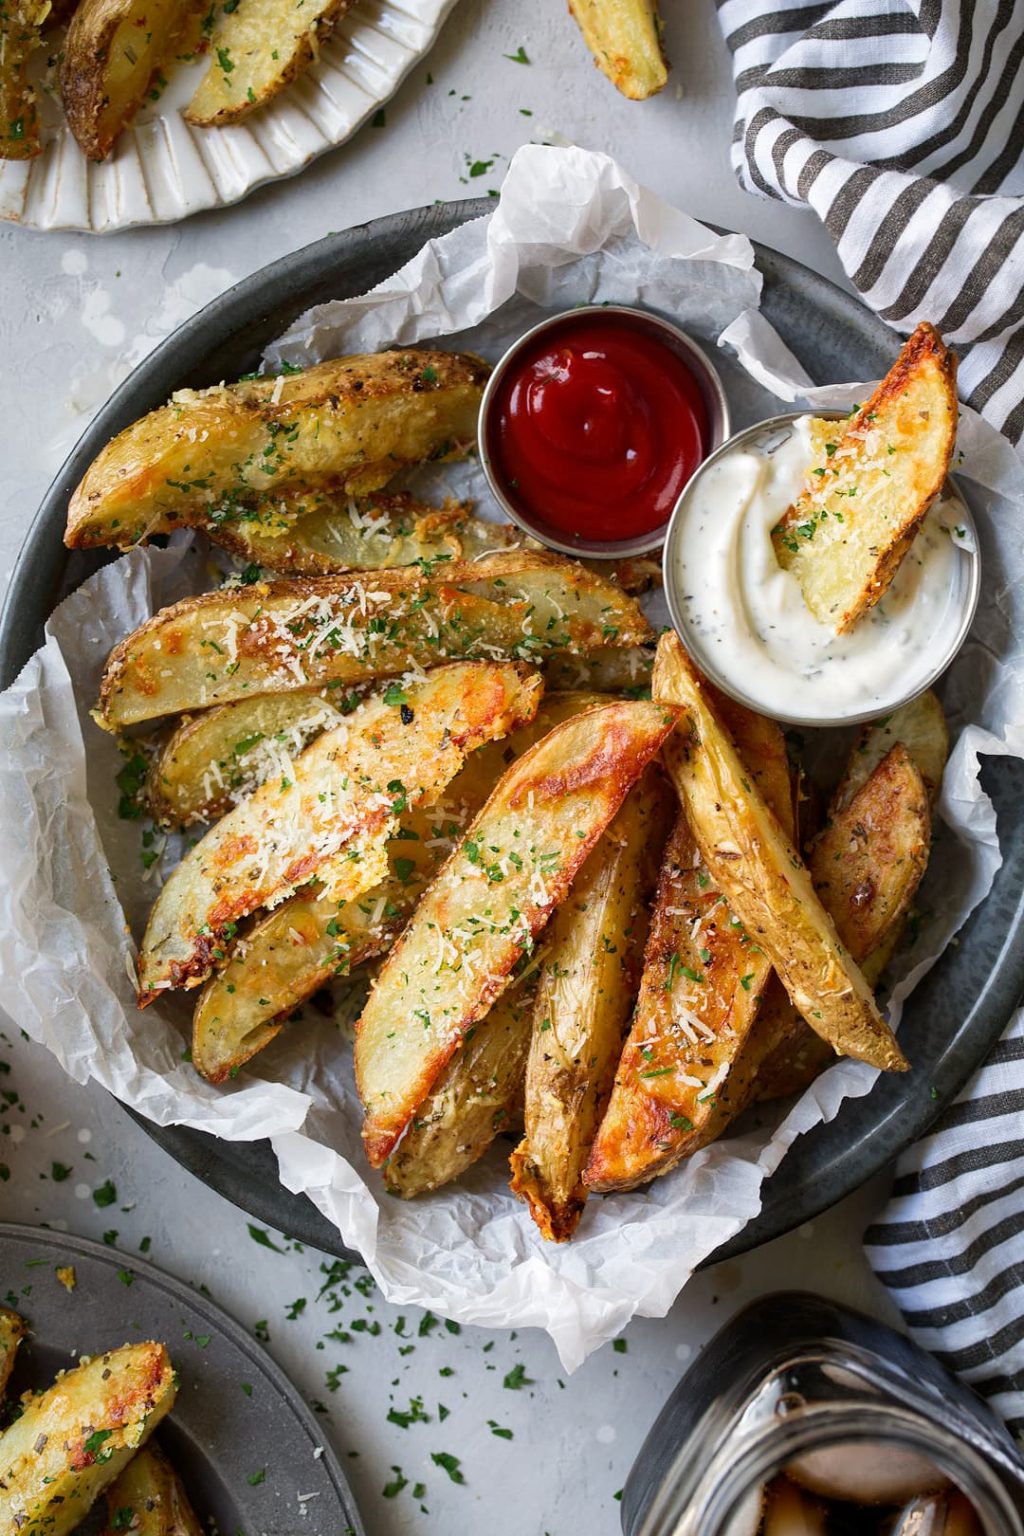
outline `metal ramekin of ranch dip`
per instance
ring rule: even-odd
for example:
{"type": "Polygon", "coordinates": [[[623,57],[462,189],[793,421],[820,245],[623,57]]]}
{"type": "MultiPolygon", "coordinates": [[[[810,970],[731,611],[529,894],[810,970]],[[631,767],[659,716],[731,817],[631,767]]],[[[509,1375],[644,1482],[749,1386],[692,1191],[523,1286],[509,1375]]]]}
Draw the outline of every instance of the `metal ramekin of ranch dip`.
{"type": "MultiPolygon", "coordinates": [[[[736,433],[703,463],[681,494],[669,527],[664,550],[664,587],[670,614],[685,646],[712,682],[749,708],[794,725],[819,726],[859,723],[889,712],[929,688],[953,660],[968,633],[978,601],[980,568],[976,530],[969,508],[950,480],[930,509],[884,598],[841,636],[810,613],[794,575],[778,566],[771,531],[799,496],[813,461],[809,414],[787,412],[736,433]]],[[[820,412],[827,419],[841,419],[842,412],[820,412]]]]}
{"type": "Polygon", "coordinates": [[[1023,1536],[1024,1465],[1008,1432],[980,1400],[914,1343],[871,1319],[813,1295],[788,1293],[765,1297],[742,1312],[715,1337],[683,1378],[653,1426],[627,1479],[621,1503],[624,1536],[1023,1536]]]}

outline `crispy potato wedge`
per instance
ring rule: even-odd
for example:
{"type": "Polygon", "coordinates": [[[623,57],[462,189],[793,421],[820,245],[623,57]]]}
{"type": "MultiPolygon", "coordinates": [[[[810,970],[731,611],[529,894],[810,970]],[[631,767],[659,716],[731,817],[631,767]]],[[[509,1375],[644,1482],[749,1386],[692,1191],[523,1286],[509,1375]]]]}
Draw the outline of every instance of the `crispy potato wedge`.
{"type": "MultiPolygon", "coordinates": [[[[543,547],[513,524],[492,522],[473,516],[472,503],[448,502],[442,509],[420,503],[405,491],[360,498],[334,493],[318,493],[271,498],[235,519],[218,523],[207,530],[216,542],[273,573],[306,576],[338,574],[345,571],[471,561],[512,548],[538,550],[543,547]]],[[[634,594],[645,592],[660,581],[660,567],[654,559],[639,557],[617,561],[582,560],[578,563],[634,594]]]]}
{"type": "Polygon", "coordinates": [[[646,99],[660,91],[666,83],[668,70],[661,43],[661,22],[654,0],[569,0],[569,7],[579,26],[596,65],[625,97],[635,100],[646,99]]]}
{"type": "Polygon", "coordinates": [[[948,729],[942,707],[936,695],[930,690],[881,720],[864,727],[848,762],[844,776],[834,796],[830,813],[833,817],[848,804],[896,743],[901,743],[913,760],[925,784],[929,800],[933,804],[940,788],[949,749],[948,729]]]}
{"type": "MultiPolygon", "coordinates": [[[[943,774],[946,727],[941,708],[936,700],[919,712],[912,705],[898,712],[920,750],[909,751],[898,735],[897,716],[871,729],[855,748],[831,807],[827,824],[811,850],[810,869],[817,890],[843,941],[873,987],[892,957],[928,862],[931,834],[930,804],[943,774]],[[850,792],[866,761],[876,763],[866,780],[850,792]],[[878,746],[892,741],[884,757],[877,762],[878,746]],[[923,764],[931,775],[932,794],[918,764],[923,764]]],[[[794,1011],[787,1018],[779,1004],[754,1047],[760,1058],[755,1091],[759,1100],[786,1097],[805,1088],[832,1059],[832,1054],[794,1011]]]]}
{"type": "Polygon", "coordinates": [[[876,1006],[871,989],[838,940],[834,926],[816,894],[808,870],[768,808],[756,784],[747,780],[735,749],[713,710],[706,688],[675,633],[665,633],[659,642],[653,681],[654,699],[683,708],[686,718],[666,744],[665,757],[711,877],[720,886],[733,913],[770,960],[800,1014],[839,1053],[856,1057],[883,1070],[905,1070],[908,1063],[876,1006]]]}
{"type": "Polygon", "coordinates": [[[542,702],[535,718],[503,739],[486,744],[473,751],[438,803],[404,814],[400,828],[388,845],[389,870],[384,880],[354,900],[338,902],[317,882],[259,920],[237,941],[225,966],[210,979],[199,998],[193,1020],[192,1061],[208,1082],[222,1082],[278,1035],[289,1013],[319,988],[387,949],[469,820],[479,811],[506,766],[560,721],[600,701],[598,694],[561,694],[542,702]]]}
{"type": "Polygon", "coordinates": [[[810,470],[804,490],[772,533],[778,564],[795,575],[808,607],[818,620],[842,634],[884,596],[948,472],[957,429],[956,360],[932,326],[922,322],[904,346],[894,366],[867,402],[845,423],[825,424],[823,453],[810,470]]]}
{"type": "Polygon", "coordinates": [[[102,684],[97,722],[110,729],[171,713],[182,713],[252,695],[337,683],[354,684],[436,664],[448,658],[510,656],[537,664],[550,650],[586,651],[604,643],[632,647],[650,638],[650,628],[637,603],[612,583],[561,559],[528,551],[515,551],[447,569],[443,577],[408,568],[354,576],[275,582],[210,593],[164,609],[122,642],[111,654],[102,684]]]}
{"type": "Polygon", "coordinates": [[[60,90],[68,124],[83,153],[91,160],[102,161],[145,99],[154,75],[174,53],[197,9],[196,0],[79,0],[66,37],[60,71],[60,90]]]}
{"type": "Polygon", "coordinates": [[[539,547],[512,524],[488,522],[473,515],[471,503],[450,502],[440,509],[419,502],[405,492],[358,498],[337,493],[323,492],[271,502],[251,515],[225,522],[210,530],[211,536],[225,547],[275,573],[293,575],[330,575],[352,570],[389,568],[436,562],[465,562],[512,548],[539,547]]]}
{"type": "Polygon", "coordinates": [[[134,1455],[128,1464],[106,1491],[106,1521],[101,1536],[124,1536],[125,1531],[134,1536],[203,1536],[202,1528],[178,1476],[161,1450],[151,1441],[134,1455]]]}
{"type": "Polygon", "coordinates": [[[549,927],[533,1016],[533,1029],[525,1083],[525,1133],[510,1159],[512,1191],[525,1200],[543,1237],[563,1242],[573,1236],[582,1215],[588,1192],[582,1177],[611,1087],[640,977],[648,925],[647,904],[675,807],[675,796],[660,770],[651,764],[629,794],[579,874],[549,927]]]}
{"type": "Polygon", "coordinates": [[[542,689],[538,675],[515,663],[459,663],[433,671],[422,683],[408,686],[400,703],[383,694],[366,701],[346,722],[322,735],[292,761],[284,777],[265,783],[210,830],[170,875],[152,911],[139,956],[139,1004],[143,1007],[165,988],[196,986],[209,974],[238,922],[258,908],[275,904],[330,865],[333,899],[353,899],[386,876],[385,846],[399,815],[425,801],[435,801],[475,746],[505,734],[534,716],[542,689]]]}
{"type": "Polygon", "coordinates": [[[294,757],[326,730],[338,726],[360,700],[342,687],[261,695],[220,706],[185,718],[152,760],[146,787],[146,804],[154,820],[167,828],[215,820],[279,770],[285,755],[294,757]]]}
{"type": "Polygon", "coordinates": [[[517,1109],[521,1110],[524,1077],[533,1024],[533,1001],[537,983],[535,974],[507,990],[468,1034],[462,1047],[451,1060],[383,1167],[385,1183],[391,1193],[407,1199],[434,1190],[457,1178],[482,1156],[500,1132],[513,1129],[517,1109]]]}
{"type": "Polygon", "coordinates": [[[927,787],[907,748],[897,741],[844,808],[833,813],[811,852],[809,867],[817,892],[832,917],[841,941],[856,958],[867,958],[902,920],[925,871],[930,847],[931,820],[927,787]]]}
{"type": "Polygon", "coordinates": [[[0,1530],[21,1536],[69,1536],[95,1501],[118,1475],[172,1407],[176,1393],[173,1368],[163,1344],[148,1342],[129,1345],[94,1357],[61,1374],[51,1387],[28,1400],[20,1417],[0,1437],[0,1530]]]}
{"type": "MultiPolygon", "coordinates": [[[[584,1176],[586,1186],[603,1192],[633,1188],[667,1171],[688,1155],[712,1118],[756,1019],[771,972],[770,963],[733,914],[705,867],[684,810],[679,815],[665,851],[652,918],[636,1012],[584,1176]]],[[[794,809],[785,741],[780,727],[715,692],[713,696],[746,771],[789,836],[793,832],[794,809]]]]}
{"type": "Polygon", "coordinates": [[[505,988],[516,963],[531,951],[538,932],[564,897],[577,872],[650,758],[657,752],[678,716],[676,710],[646,702],[619,702],[590,709],[556,727],[507,771],[432,884],[385,962],[357,1027],[355,1062],[357,1085],[367,1113],[362,1136],[372,1166],[382,1164],[471,1029],[505,988]]]}
{"type": "Polygon", "coordinates": [[[295,373],[176,393],[168,404],[127,427],[100,452],[72,496],[64,540],[71,548],[111,544],[123,548],[182,526],[205,527],[243,516],[262,495],[335,489],[355,495],[380,488],[402,468],[425,460],[461,457],[475,441],[477,413],[488,366],[477,357],[449,352],[408,349],[334,359],[295,373]]]}
{"type": "Polygon", "coordinates": [[[383,879],[352,899],[328,897],[322,882],[315,882],[261,918],[234,945],[224,966],[210,977],[199,997],[193,1018],[191,1059],[199,1074],[212,1084],[226,1081],[280,1033],[292,1011],[315,992],[387,949],[404,924],[442,858],[435,842],[450,846],[449,839],[430,839],[431,819],[427,811],[413,813],[387,844],[388,869],[383,879]]]}
{"type": "Polygon", "coordinates": [[[622,694],[633,697],[649,696],[654,657],[654,649],[640,644],[616,648],[602,647],[585,653],[555,652],[541,662],[548,692],[587,689],[604,693],[622,694]]]}
{"type": "Polygon", "coordinates": [[[0,1306],[0,1400],[1,1402],[13,1370],[18,1350],[23,1339],[28,1331],[26,1322],[15,1310],[0,1306]]]}
{"type": "Polygon", "coordinates": [[[39,129],[37,91],[28,79],[29,62],[42,41],[42,31],[50,9],[49,0],[0,0],[0,160],[20,160],[32,158],[40,153],[42,146],[39,129]]]}
{"type": "Polygon", "coordinates": [[[211,40],[211,64],[183,115],[188,123],[208,128],[236,123],[266,104],[314,62],[321,47],[352,0],[311,0],[309,5],[297,0],[241,0],[236,9],[221,8],[211,40]]]}

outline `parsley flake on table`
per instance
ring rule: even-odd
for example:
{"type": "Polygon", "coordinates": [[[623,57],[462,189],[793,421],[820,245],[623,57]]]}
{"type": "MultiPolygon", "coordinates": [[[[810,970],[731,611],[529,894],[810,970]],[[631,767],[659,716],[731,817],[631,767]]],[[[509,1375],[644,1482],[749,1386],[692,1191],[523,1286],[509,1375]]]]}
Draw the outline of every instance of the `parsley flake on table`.
{"type": "Polygon", "coordinates": [[[247,1223],[248,1232],[253,1241],[259,1245],[268,1248],[277,1253],[287,1253],[286,1249],[280,1247],[272,1241],[267,1230],[260,1228],[251,1223],[247,1223]]]}
{"type": "Polygon", "coordinates": [[[431,1460],[438,1466],[445,1470],[453,1483],[465,1485],[465,1479],[462,1473],[459,1458],[445,1452],[431,1453],[431,1460]]]}
{"type": "Polygon", "coordinates": [[[523,45],[520,45],[514,54],[505,54],[504,57],[509,61],[528,66],[531,62],[523,45]]]}
{"type": "Polygon", "coordinates": [[[408,1485],[408,1479],[404,1477],[400,1468],[392,1465],[391,1469],[395,1476],[382,1488],[382,1497],[390,1499],[395,1497],[408,1485]]]}
{"type": "Polygon", "coordinates": [[[522,1363],[518,1363],[503,1377],[503,1388],[510,1390],[518,1390],[525,1386],[534,1384],[532,1379],[526,1376],[525,1367],[522,1363]]]}
{"type": "Polygon", "coordinates": [[[488,1426],[494,1436],[511,1441],[514,1437],[513,1432],[510,1428],[503,1427],[499,1425],[493,1420],[487,1420],[488,1426]]]}
{"type": "Polygon", "coordinates": [[[111,1180],[107,1179],[103,1184],[92,1192],[92,1198],[97,1207],[104,1208],[114,1204],[117,1200],[117,1189],[111,1180]]]}

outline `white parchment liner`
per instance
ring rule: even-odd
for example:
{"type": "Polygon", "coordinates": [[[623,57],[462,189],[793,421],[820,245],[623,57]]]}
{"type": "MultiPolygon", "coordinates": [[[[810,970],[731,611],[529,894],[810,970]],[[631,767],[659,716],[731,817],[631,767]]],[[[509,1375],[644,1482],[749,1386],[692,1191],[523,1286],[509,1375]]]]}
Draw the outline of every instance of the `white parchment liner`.
{"type": "MultiPolygon", "coordinates": [[[[286,1188],[307,1194],[366,1261],[388,1299],[475,1324],[547,1328],[568,1371],[635,1315],[664,1315],[698,1263],[758,1213],[762,1182],[797,1136],[834,1115],[844,1098],[867,1092],[875,1073],[850,1061],[832,1067],[774,1127],[722,1140],[644,1192],[591,1200],[577,1239],[565,1246],[545,1245],[503,1180],[504,1143],[458,1185],[409,1204],[387,1197],[362,1158],[349,1046],[330,1022],[309,1018],[291,1027],[227,1089],[211,1088],[182,1060],[191,1006],[177,998],[139,1014],[132,997],[133,945],[157,889],[140,865],[140,826],[117,818],[118,748],[87,718],[109,648],[157,608],[211,582],[201,541],[130,553],[89,580],[52,615],[45,644],[0,702],[0,967],[3,1006],[32,1038],[45,1044],[78,1082],[92,1078],[159,1124],[183,1123],[235,1141],[270,1136],[286,1188]]],[[[606,155],[530,146],[515,155],[495,213],[428,245],[404,269],[367,296],[328,305],[302,318],[267,358],[297,362],[442,336],[492,357],[544,308],[598,300],[638,303],[662,310],[700,337],[732,346],[750,375],[782,399],[841,406],[863,397],[863,383],[816,390],[759,312],[760,279],[746,238],[716,235],[638,186],[606,155]]],[[[940,800],[941,828],[921,905],[931,911],[891,1011],[987,892],[1000,861],[994,811],[978,782],[978,753],[1024,754],[1024,631],[1020,611],[1024,558],[1024,467],[1006,441],[966,411],[959,441],[985,562],[982,604],[971,639],[946,681],[945,698],[956,741],[940,800]]],[[[435,473],[435,487],[486,499],[476,467],[435,473]]]]}

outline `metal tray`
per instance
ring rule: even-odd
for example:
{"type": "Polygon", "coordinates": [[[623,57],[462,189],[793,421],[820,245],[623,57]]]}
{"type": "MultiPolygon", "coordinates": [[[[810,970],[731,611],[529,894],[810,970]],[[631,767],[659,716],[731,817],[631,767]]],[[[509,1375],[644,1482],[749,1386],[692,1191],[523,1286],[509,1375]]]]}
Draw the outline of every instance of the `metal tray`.
{"type": "MultiPolygon", "coordinates": [[[[997,808],[1004,861],[988,898],[916,991],[905,1010],[899,1038],[914,1065],[909,1073],[880,1079],[869,1096],[846,1103],[834,1121],[797,1140],[765,1188],[760,1215],[713,1256],[717,1259],[743,1252],[809,1219],[858,1187],[925,1131],[997,1041],[1024,987],[1024,819],[1014,812],[1024,794],[1024,767],[1013,759],[989,759],[983,778],[997,808]]],[[[43,624],[56,602],[112,556],[103,552],[69,553],[62,543],[67,501],[91,461],[110,437],[181,387],[200,387],[253,370],[264,348],[303,310],[331,299],[359,294],[394,272],[428,240],[494,208],[482,199],[399,213],[332,236],[284,258],[233,287],[173,334],[130,376],[96,417],[50,488],[21,550],[0,624],[0,684],[6,688],[41,641],[43,624]]],[[[894,334],[850,296],[790,258],[756,245],[757,264],[764,278],[763,311],[816,382],[879,378],[893,359],[894,334]]],[[[337,1232],[304,1197],[296,1197],[281,1187],[269,1143],[229,1143],[188,1128],[160,1128],[140,1118],[139,1123],[179,1163],[225,1197],[274,1227],[329,1253],[350,1257],[337,1232]]],[[[737,428],[778,411],[778,400],[750,380],[727,355],[717,356],[737,428]]]]}
{"type": "Polygon", "coordinates": [[[0,1224],[0,1298],[26,1318],[31,1332],[19,1352],[10,1388],[12,1395],[46,1386],[82,1354],[95,1354],[133,1341],[154,1340],[165,1343],[181,1381],[175,1407],[155,1434],[182,1479],[204,1530],[290,1536],[301,1528],[304,1536],[363,1536],[363,1527],[341,1466],[301,1394],[258,1343],[213,1302],[153,1266],[87,1240],[20,1225],[0,1224]],[[73,1265],[76,1283],[69,1293],[55,1276],[56,1265],[73,1265]]]}

